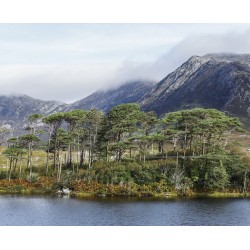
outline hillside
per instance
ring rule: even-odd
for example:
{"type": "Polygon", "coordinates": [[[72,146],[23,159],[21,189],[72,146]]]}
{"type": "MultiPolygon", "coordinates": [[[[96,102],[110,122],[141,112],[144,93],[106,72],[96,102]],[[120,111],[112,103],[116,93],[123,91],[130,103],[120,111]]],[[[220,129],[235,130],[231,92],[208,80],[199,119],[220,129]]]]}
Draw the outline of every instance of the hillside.
{"type": "Polygon", "coordinates": [[[210,54],[203,56],[193,56],[173,72],[168,75],[157,84],[156,84],[154,88],[139,101],[144,110],[153,110],[159,115],[163,115],[164,113],[181,109],[196,107],[215,108],[229,113],[242,118],[245,122],[249,122],[250,114],[250,55],[226,54],[210,54]]]}
{"type": "Polygon", "coordinates": [[[89,110],[92,109],[97,109],[102,110],[105,112],[109,111],[113,107],[120,104],[125,103],[130,103],[137,102],[147,93],[152,89],[153,85],[153,81],[131,81],[133,82],[128,82],[116,88],[106,90],[101,90],[95,92],[89,96],[78,101],[70,105],[66,110],[83,109],[89,110]]]}
{"type": "Polygon", "coordinates": [[[149,82],[136,81],[123,84],[119,87],[111,89],[104,91],[98,91],[85,98],[82,99],[72,104],[66,104],[61,102],[53,101],[45,101],[33,98],[26,95],[18,95],[0,96],[0,125],[10,125],[11,127],[21,129],[27,125],[27,119],[31,114],[38,113],[47,115],[56,112],[72,110],[79,109],[84,109],[89,110],[94,108],[102,110],[106,112],[116,105],[123,103],[137,102],[146,93],[152,89],[153,83],[149,82]]]}
{"type": "Polygon", "coordinates": [[[32,98],[26,95],[13,95],[5,96],[1,95],[0,98],[0,125],[4,125],[8,124],[14,127],[24,126],[27,121],[28,116],[35,113],[48,114],[56,111],[60,111],[64,109],[67,105],[63,103],[55,101],[44,101],[32,98]]]}

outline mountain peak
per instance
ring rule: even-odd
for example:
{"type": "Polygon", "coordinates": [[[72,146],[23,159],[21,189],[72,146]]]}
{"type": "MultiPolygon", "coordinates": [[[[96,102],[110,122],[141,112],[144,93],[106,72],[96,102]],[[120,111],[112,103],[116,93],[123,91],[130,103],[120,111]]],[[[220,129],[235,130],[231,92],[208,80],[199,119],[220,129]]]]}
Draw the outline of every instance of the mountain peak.
{"type": "Polygon", "coordinates": [[[192,56],[178,68],[173,72],[168,75],[156,85],[151,92],[144,96],[144,97],[141,101],[142,108],[147,111],[152,110],[161,115],[167,112],[174,111],[179,109],[197,107],[215,108],[226,111],[234,115],[242,117],[249,117],[250,122],[250,54],[219,53],[217,54],[208,54],[204,56],[192,56]]]}
{"type": "Polygon", "coordinates": [[[203,57],[211,58],[215,59],[230,62],[228,61],[234,62],[238,61],[238,62],[250,64],[250,54],[240,54],[234,53],[224,52],[222,53],[213,53],[207,54],[203,57]]]}
{"type": "Polygon", "coordinates": [[[111,108],[122,103],[126,103],[137,102],[142,98],[142,96],[152,89],[154,82],[152,81],[143,81],[139,80],[137,81],[132,81],[126,82],[117,87],[115,87],[105,90],[100,90],[95,92],[89,96],[74,103],[69,106],[66,110],[81,109],[99,109],[105,111],[103,112],[108,112],[111,108]]]}

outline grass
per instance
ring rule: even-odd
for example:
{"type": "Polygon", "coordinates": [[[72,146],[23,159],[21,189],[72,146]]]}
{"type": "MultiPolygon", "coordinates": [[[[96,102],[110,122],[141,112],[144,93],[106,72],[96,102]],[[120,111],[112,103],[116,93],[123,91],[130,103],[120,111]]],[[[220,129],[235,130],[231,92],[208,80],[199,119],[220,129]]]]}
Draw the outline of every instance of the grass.
{"type": "MultiPolygon", "coordinates": [[[[172,191],[162,191],[156,192],[152,187],[148,188],[147,187],[143,188],[143,185],[139,185],[131,189],[127,189],[118,185],[117,186],[109,187],[105,184],[91,185],[93,186],[83,183],[70,194],[73,196],[78,197],[82,197],[103,196],[101,195],[110,196],[125,196],[148,197],[154,197],[167,198],[180,197],[183,195],[172,191]]],[[[35,183],[29,183],[24,180],[19,183],[17,181],[9,183],[5,180],[0,180],[0,194],[8,193],[9,195],[10,193],[17,194],[17,193],[24,194],[55,194],[56,190],[52,188],[56,181],[54,178],[39,177],[39,181],[35,183]]],[[[246,132],[243,134],[235,134],[231,135],[228,143],[229,147],[236,142],[236,147],[235,151],[237,154],[238,147],[240,147],[239,151],[247,153],[245,154],[250,154],[247,150],[250,146],[250,132],[246,132]]],[[[216,197],[220,198],[233,197],[250,197],[250,193],[245,194],[237,192],[219,192],[207,193],[191,192],[186,195],[189,197],[216,197]]],[[[33,164],[34,168],[40,171],[45,168],[47,155],[45,151],[41,150],[33,150],[33,164]]],[[[0,148],[0,172],[3,172],[7,170],[7,159],[2,153],[6,148],[2,146],[0,148]]],[[[24,159],[22,163],[23,176],[27,175],[25,172],[26,166],[26,160],[24,159]]],[[[167,144],[166,147],[170,150],[172,146],[167,144]]],[[[153,148],[155,154],[157,152],[157,148],[153,148]]],[[[52,153],[50,163],[52,164],[52,153]]],[[[76,153],[74,157],[76,160],[76,153]]]]}
{"type": "MultiPolygon", "coordinates": [[[[228,148],[237,148],[238,151],[242,153],[243,152],[250,155],[250,151],[247,150],[250,149],[250,132],[247,131],[243,133],[235,133],[231,135],[230,136],[228,142],[228,148]]],[[[46,163],[47,155],[46,151],[42,150],[34,150],[33,153],[33,166],[36,167],[43,167],[45,168],[46,163]]],[[[6,169],[7,167],[7,158],[1,153],[7,148],[3,146],[0,146],[0,170],[2,169],[6,169]]],[[[147,157],[154,158],[165,159],[165,156],[157,156],[158,151],[157,146],[158,145],[154,145],[153,152],[154,152],[154,156],[151,155],[152,148],[148,148],[148,152],[147,157]]],[[[166,143],[165,145],[164,152],[167,151],[171,151],[172,149],[172,144],[166,143]]],[[[22,167],[23,168],[27,167],[26,166],[27,155],[25,155],[23,160],[22,167]]],[[[133,152],[132,160],[139,156],[137,156],[137,152],[133,152]]],[[[129,161],[129,153],[125,153],[123,158],[126,158],[126,156],[129,161]]],[[[53,156],[51,153],[50,155],[50,162],[51,164],[53,160],[53,156]]],[[[73,153],[73,158],[75,159],[77,158],[76,153],[73,153]]]]}
{"type": "MultiPolygon", "coordinates": [[[[100,196],[103,197],[149,197],[169,199],[183,196],[193,198],[198,197],[225,198],[229,198],[250,197],[250,193],[245,194],[238,192],[227,192],[223,191],[219,192],[190,192],[184,195],[182,193],[178,193],[174,191],[161,191],[159,192],[155,191],[153,186],[147,186],[147,188],[137,185],[131,187],[127,186],[101,184],[96,182],[89,183],[83,182],[75,182],[71,184],[72,190],[70,196],[79,198],[100,196]]],[[[0,194],[14,194],[31,195],[35,194],[40,195],[51,194],[55,195],[58,189],[58,185],[55,185],[57,180],[50,178],[46,178],[36,181],[38,182],[31,183],[27,181],[12,180],[9,182],[6,180],[0,180],[0,194]]]]}

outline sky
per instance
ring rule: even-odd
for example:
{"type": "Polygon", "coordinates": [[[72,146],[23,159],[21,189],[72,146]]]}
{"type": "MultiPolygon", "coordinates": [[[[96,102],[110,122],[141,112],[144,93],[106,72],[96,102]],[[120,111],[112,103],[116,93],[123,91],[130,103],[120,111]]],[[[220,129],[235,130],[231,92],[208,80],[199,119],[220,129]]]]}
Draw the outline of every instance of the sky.
{"type": "Polygon", "coordinates": [[[17,94],[24,94],[43,100],[55,100],[70,103],[83,98],[99,89],[105,89],[118,86],[128,81],[141,79],[159,81],[187,60],[190,56],[217,52],[250,53],[250,24],[175,24],[171,23],[159,24],[83,24],[6,24],[0,23],[0,87],[2,95],[17,94]]]}

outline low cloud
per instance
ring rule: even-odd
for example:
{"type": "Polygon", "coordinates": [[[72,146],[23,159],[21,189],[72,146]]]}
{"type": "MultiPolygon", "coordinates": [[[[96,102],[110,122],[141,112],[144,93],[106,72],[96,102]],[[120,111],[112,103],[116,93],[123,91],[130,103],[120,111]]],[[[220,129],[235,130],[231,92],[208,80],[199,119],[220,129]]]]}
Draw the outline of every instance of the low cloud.
{"type": "Polygon", "coordinates": [[[108,81],[114,73],[115,65],[99,64],[101,65],[71,64],[72,65],[62,64],[56,65],[0,65],[0,77],[1,93],[2,95],[15,94],[23,94],[31,96],[31,97],[46,100],[55,100],[70,103],[80,99],[90,94],[98,89],[102,88],[103,84],[108,84],[108,81]]]}
{"type": "Polygon", "coordinates": [[[85,60],[84,63],[60,64],[61,63],[47,64],[43,63],[37,64],[0,64],[0,78],[1,94],[25,94],[37,98],[45,100],[56,100],[70,103],[85,97],[99,89],[105,89],[117,86],[125,82],[132,80],[152,80],[159,81],[182,64],[190,57],[194,55],[203,55],[209,53],[225,52],[238,53],[250,53],[250,29],[239,32],[235,31],[224,34],[193,35],[186,38],[179,42],[168,52],[155,61],[150,61],[149,56],[144,62],[141,60],[131,60],[127,59],[120,63],[116,57],[116,62],[109,61],[108,63],[103,61],[99,64],[95,62],[89,63],[85,60]]]}
{"type": "Polygon", "coordinates": [[[218,53],[222,52],[237,53],[250,53],[250,28],[244,32],[232,32],[225,34],[221,35],[217,34],[212,34],[188,37],[183,40],[174,47],[173,47],[171,51],[164,55],[155,62],[150,69],[150,71],[153,76],[162,78],[177,68],[189,58],[194,55],[201,56],[210,53],[218,53]]]}
{"type": "Polygon", "coordinates": [[[177,68],[192,56],[195,55],[202,56],[209,53],[218,53],[222,52],[237,53],[250,53],[250,29],[243,32],[232,32],[224,34],[219,34],[197,35],[190,36],[184,39],[176,45],[167,53],[163,55],[157,60],[154,62],[146,62],[142,63],[131,60],[125,60],[116,71],[111,82],[114,84],[131,80],[144,79],[150,79],[155,81],[159,81],[177,68]]]}

